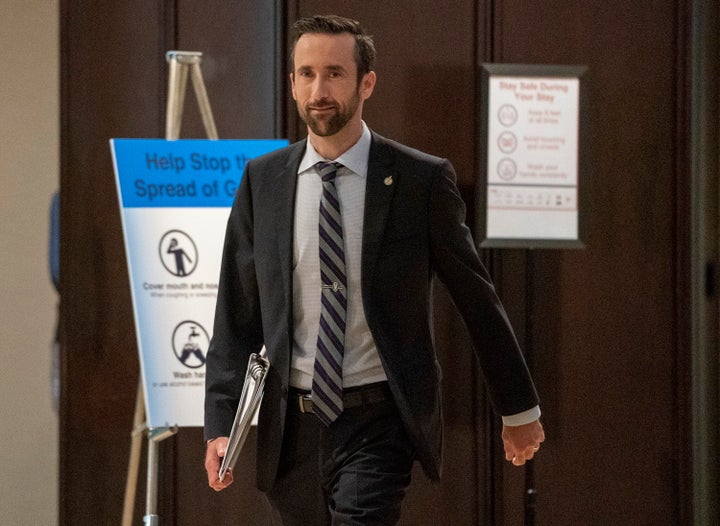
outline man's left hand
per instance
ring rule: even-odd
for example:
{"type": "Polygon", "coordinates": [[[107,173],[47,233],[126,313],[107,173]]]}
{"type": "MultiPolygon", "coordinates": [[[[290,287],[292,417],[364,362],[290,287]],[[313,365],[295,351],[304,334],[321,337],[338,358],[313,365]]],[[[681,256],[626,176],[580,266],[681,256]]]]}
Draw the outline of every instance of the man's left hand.
{"type": "Polygon", "coordinates": [[[543,427],[539,420],[524,425],[516,426],[503,426],[502,436],[506,459],[516,466],[521,466],[527,461],[533,458],[539,449],[541,444],[545,439],[543,427]]]}

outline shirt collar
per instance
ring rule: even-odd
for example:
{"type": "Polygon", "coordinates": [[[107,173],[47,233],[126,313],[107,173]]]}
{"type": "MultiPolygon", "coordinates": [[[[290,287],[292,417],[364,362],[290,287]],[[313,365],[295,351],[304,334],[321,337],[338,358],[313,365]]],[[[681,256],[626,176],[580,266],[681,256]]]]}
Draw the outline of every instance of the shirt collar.
{"type": "Polygon", "coordinates": [[[371,142],[371,132],[363,120],[361,137],[352,147],[342,154],[337,159],[331,160],[323,158],[314,148],[309,139],[306,142],[306,147],[304,155],[299,165],[298,174],[305,172],[314,166],[317,162],[324,161],[331,161],[340,163],[353,172],[363,177],[367,176],[368,161],[371,142]]]}

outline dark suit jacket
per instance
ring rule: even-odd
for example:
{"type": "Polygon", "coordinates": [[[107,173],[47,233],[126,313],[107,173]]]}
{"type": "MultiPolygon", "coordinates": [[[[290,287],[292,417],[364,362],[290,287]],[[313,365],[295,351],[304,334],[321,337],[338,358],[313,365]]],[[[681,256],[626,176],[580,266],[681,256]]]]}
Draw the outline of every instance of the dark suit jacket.
{"type": "MultiPolygon", "coordinates": [[[[438,479],[441,471],[442,423],[440,397],[440,369],[433,347],[431,331],[431,279],[435,274],[445,285],[467,326],[496,412],[508,416],[531,408],[538,403],[536,392],[508,320],[464,224],[465,208],[455,184],[455,174],[449,162],[420,152],[373,134],[368,169],[362,253],[362,296],[366,317],[387,375],[391,391],[424,470],[431,479],[438,479]]],[[[257,486],[267,491],[274,482],[281,448],[288,393],[289,368],[293,337],[292,278],[294,203],[298,166],[305,149],[305,140],[248,162],[231,212],[227,228],[213,336],[206,363],[205,437],[227,436],[233,421],[249,354],[265,345],[271,366],[258,425],[257,486]]]]}

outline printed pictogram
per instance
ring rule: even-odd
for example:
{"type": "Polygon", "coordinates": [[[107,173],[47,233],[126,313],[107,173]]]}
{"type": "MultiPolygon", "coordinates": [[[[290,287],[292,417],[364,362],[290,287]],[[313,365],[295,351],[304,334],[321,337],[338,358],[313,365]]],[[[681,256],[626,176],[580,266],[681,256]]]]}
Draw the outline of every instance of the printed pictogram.
{"type": "Polygon", "coordinates": [[[518,141],[516,135],[509,131],[503,131],[499,136],[497,142],[499,148],[504,154],[509,154],[515,151],[518,145],[518,141]]]}
{"type": "Polygon", "coordinates": [[[207,332],[202,325],[194,321],[187,320],[180,323],[175,329],[172,336],[172,341],[173,351],[178,360],[185,366],[193,369],[201,367],[205,364],[207,351],[210,339],[207,332]]]}
{"type": "Polygon", "coordinates": [[[159,250],[160,258],[165,269],[170,273],[177,277],[182,277],[189,276],[197,268],[198,256],[197,248],[192,238],[184,232],[179,230],[171,230],[164,234],[159,243],[159,250]]]}
{"type": "Polygon", "coordinates": [[[517,165],[512,159],[508,158],[503,158],[498,164],[497,168],[497,172],[500,178],[505,181],[509,181],[514,179],[517,173],[517,165]]]}
{"type": "Polygon", "coordinates": [[[518,116],[518,112],[514,105],[508,104],[503,104],[498,110],[498,119],[501,124],[507,127],[513,126],[517,122],[518,116]]]}

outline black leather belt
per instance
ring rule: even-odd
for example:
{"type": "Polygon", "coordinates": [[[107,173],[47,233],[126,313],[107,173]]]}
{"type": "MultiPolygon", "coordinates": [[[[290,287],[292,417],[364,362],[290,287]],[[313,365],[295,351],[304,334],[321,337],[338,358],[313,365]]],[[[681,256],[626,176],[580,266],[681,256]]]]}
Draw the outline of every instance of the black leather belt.
{"type": "MultiPolygon", "coordinates": [[[[344,409],[348,409],[368,405],[380,403],[392,399],[392,395],[387,382],[380,382],[371,384],[349,388],[343,391],[343,403],[344,409]]],[[[313,413],[313,405],[312,396],[306,391],[291,387],[289,391],[289,408],[293,408],[297,409],[302,413],[313,413]]]]}

